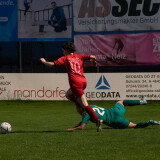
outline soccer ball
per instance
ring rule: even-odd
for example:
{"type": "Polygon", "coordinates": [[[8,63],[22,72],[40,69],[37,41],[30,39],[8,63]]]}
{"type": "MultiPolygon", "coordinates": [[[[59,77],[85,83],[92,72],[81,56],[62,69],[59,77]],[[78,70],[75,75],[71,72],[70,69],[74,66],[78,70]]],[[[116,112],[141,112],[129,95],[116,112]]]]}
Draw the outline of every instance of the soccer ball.
{"type": "Polygon", "coordinates": [[[10,124],[7,122],[3,122],[0,126],[0,132],[3,134],[7,134],[5,133],[11,132],[12,128],[10,124]]]}

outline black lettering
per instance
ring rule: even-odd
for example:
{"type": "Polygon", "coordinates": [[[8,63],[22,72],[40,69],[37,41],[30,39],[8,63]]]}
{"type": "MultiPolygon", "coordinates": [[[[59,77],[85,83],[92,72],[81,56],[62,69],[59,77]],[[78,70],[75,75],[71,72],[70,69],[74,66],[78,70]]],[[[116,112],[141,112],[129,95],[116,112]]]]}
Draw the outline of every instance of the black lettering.
{"type": "Polygon", "coordinates": [[[143,10],[143,14],[146,16],[152,16],[156,14],[159,10],[160,6],[160,3],[153,3],[151,11],[150,8],[151,4],[151,0],[146,0],[144,1],[143,10]]]}
{"type": "Polygon", "coordinates": [[[132,0],[130,4],[129,12],[128,15],[131,16],[140,16],[141,11],[136,9],[137,8],[137,4],[142,4],[142,0],[132,0]]]}
{"type": "Polygon", "coordinates": [[[112,97],[110,92],[108,92],[107,97],[111,97],[110,98],[112,97]]]}
{"type": "Polygon", "coordinates": [[[128,2],[127,4],[126,0],[114,0],[121,6],[113,6],[112,9],[112,15],[116,17],[120,17],[125,15],[127,13],[128,7],[128,2]],[[122,7],[121,8],[121,9],[118,8],[122,7]]]}
{"type": "Polygon", "coordinates": [[[106,97],[106,93],[104,92],[102,92],[102,98],[105,98],[106,97]]]}
{"type": "Polygon", "coordinates": [[[81,6],[79,12],[78,18],[84,18],[87,13],[88,15],[88,17],[94,17],[94,13],[95,1],[91,0],[83,0],[81,4],[81,6]]]}
{"type": "Polygon", "coordinates": [[[87,99],[88,98],[90,98],[90,93],[88,91],[86,94],[87,99]]]}
{"type": "Polygon", "coordinates": [[[120,95],[118,91],[116,94],[117,95],[115,96],[120,98],[120,95]]]}
{"type": "Polygon", "coordinates": [[[103,5],[101,6],[96,8],[96,16],[99,17],[104,17],[108,16],[111,10],[111,4],[109,0],[99,0],[99,2],[103,5]]]}
{"type": "Polygon", "coordinates": [[[91,92],[91,97],[94,98],[95,98],[95,92],[91,92]]]}
{"type": "Polygon", "coordinates": [[[97,92],[96,95],[97,98],[100,98],[101,97],[101,93],[99,92],[97,92]]]}

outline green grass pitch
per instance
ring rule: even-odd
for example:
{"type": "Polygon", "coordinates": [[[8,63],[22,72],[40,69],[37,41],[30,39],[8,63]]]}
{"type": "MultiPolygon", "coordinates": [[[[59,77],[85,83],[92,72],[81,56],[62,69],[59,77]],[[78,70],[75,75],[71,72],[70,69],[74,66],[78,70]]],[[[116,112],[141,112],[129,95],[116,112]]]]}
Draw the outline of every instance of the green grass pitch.
{"type": "MultiPolygon", "coordinates": [[[[12,132],[8,134],[0,134],[0,159],[7,160],[160,160],[160,126],[152,126],[142,129],[112,129],[104,125],[102,132],[97,133],[95,124],[90,122],[84,131],[67,131],[64,129],[75,126],[81,119],[81,118],[76,111],[73,103],[66,101],[63,102],[57,101],[50,102],[46,101],[0,101],[0,123],[5,121],[10,123],[12,126],[12,132]]],[[[148,105],[143,105],[128,107],[126,107],[126,118],[135,123],[139,122],[148,121],[149,119],[160,120],[160,101],[148,101],[148,105]]],[[[102,107],[109,108],[113,106],[116,101],[93,101],[88,104],[94,104],[102,107]]]]}

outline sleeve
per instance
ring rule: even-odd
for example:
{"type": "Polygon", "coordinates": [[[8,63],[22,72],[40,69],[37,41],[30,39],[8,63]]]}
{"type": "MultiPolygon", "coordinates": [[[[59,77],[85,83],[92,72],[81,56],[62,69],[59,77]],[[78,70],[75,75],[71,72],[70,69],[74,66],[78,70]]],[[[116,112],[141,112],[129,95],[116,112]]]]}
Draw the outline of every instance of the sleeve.
{"type": "Polygon", "coordinates": [[[50,22],[51,20],[52,22],[55,15],[55,13],[53,9],[52,14],[50,18],[50,22]]]}
{"type": "Polygon", "coordinates": [[[60,58],[53,62],[56,64],[54,65],[61,66],[65,64],[65,59],[66,58],[62,57],[60,58]]]}
{"type": "Polygon", "coordinates": [[[86,114],[82,119],[81,123],[89,124],[88,123],[88,122],[90,119],[90,118],[89,114],[86,114]]]}
{"type": "Polygon", "coordinates": [[[64,12],[65,11],[61,8],[59,8],[60,17],[62,17],[58,20],[58,24],[59,24],[65,20],[66,18],[64,12]]]}
{"type": "Polygon", "coordinates": [[[90,59],[90,55],[81,55],[83,61],[91,60],[90,59]]]}

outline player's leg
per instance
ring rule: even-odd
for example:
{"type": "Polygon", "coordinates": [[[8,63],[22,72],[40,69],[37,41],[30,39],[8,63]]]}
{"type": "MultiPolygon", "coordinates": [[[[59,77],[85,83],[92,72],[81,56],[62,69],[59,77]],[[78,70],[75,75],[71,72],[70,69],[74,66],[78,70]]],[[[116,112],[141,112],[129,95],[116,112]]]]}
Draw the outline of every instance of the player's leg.
{"type": "Polygon", "coordinates": [[[137,124],[130,122],[128,126],[128,128],[135,128],[137,124]]]}
{"type": "Polygon", "coordinates": [[[85,79],[84,83],[79,81],[75,82],[73,83],[75,84],[73,87],[72,83],[73,84],[72,82],[70,82],[71,86],[70,84],[70,88],[66,93],[66,98],[69,99],[69,100],[79,104],[79,107],[85,109],[86,106],[88,106],[88,102],[87,102],[84,94],[84,90],[87,84],[85,79]]]}
{"type": "Polygon", "coordinates": [[[148,123],[150,123],[152,125],[160,125],[160,121],[149,120],[148,123]]]}
{"type": "Polygon", "coordinates": [[[83,79],[80,80],[82,81],[76,80],[78,81],[74,81],[74,85],[73,87],[73,83],[70,82],[70,86],[72,91],[72,94],[73,92],[76,98],[76,100],[81,107],[89,114],[93,122],[95,122],[97,125],[97,131],[100,131],[101,129],[101,125],[102,121],[100,120],[99,119],[90,105],[89,106],[85,96],[84,91],[85,87],[86,89],[87,84],[86,79],[81,80],[83,79]]]}
{"type": "MultiPolygon", "coordinates": [[[[131,122],[129,122],[128,127],[129,128],[143,128],[147,127],[151,125],[160,125],[160,121],[149,120],[148,122],[140,122],[136,124],[131,122]]],[[[114,113],[116,113],[115,117],[116,116],[123,118],[124,118],[125,110],[123,109],[124,105],[124,101],[120,100],[122,101],[119,101],[115,104],[114,109],[118,108],[118,111],[114,113]]],[[[128,122],[126,121],[129,121],[124,119],[124,123],[125,121],[124,125],[125,127],[125,122],[127,125],[128,122]]],[[[133,102],[136,100],[130,100],[133,101],[132,104],[134,103],[138,103],[138,102],[133,102]]],[[[117,117],[116,119],[118,119],[117,117]]],[[[140,104],[140,101],[139,103],[140,104]]]]}
{"type": "Polygon", "coordinates": [[[160,125],[160,121],[149,120],[148,122],[140,122],[136,124],[131,122],[129,123],[128,128],[143,128],[147,127],[151,125],[160,125]]]}
{"type": "Polygon", "coordinates": [[[86,114],[86,110],[85,112],[84,108],[82,108],[77,102],[76,105],[76,110],[83,118],[86,114]]]}
{"type": "Polygon", "coordinates": [[[102,127],[101,129],[101,126],[103,122],[103,121],[99,119],[90,105],[88,105],[88,103],[84,94],[80,95],[77,99],[77,102],[81,105],[90,116],[93,122],[95,122],[97,125],[97,130],[98,132],[101,131],[102,127]]]}
{"type": "Polygon", "coordinates": [[[73,102],[76,102],[76,99],[72,91],[70,90],[72,89],[68,89],[66,93],[66,98],[69,100],[73,102]]]}
{"type": "Polygon", "coordinates": [[[120,103],[124,108],[123,100],[121,100],[116,103],[120,103]]]}
{"type": "Polygon", "coordinates": [[[69,90],[66,92],[66,98],[71,101],[75,103],[77,112],[81,115],[83,116],[85,114],[84,112],[85,110],[84,111],[84,107],[81,106],[77,101],[75,97],[75,93],[74,95],[72,91],[70,90],[72,89],[67,89],[69,90]]]}
{"type": "Polygon", "coordinates": [[[72,89],[68,89],[66,93],[66,98],[71,101],[75,103],[76,104],[76,108],[77,112],[81,115],[83,114],[84,110],[81,106],[77,101],[75,97],[75,96],[71,90],[72,89]]]}
{"type": "Polygon", "coordinates": [[[146,106],[147,102],[146,97],[143,95],[142,95],[140,100],[140,104],[143,104],[141,105],[145,104],[146,106]]]}
{"type": "Polygon", "coordinates": [[[110,120],[111,125],[110,126],[114,128],[127,128],[130,122],[130,121],[124,118],[124,117],[126,110],[124,107],[123,102],[122,100],[121,100],[117,102],[112,109],[113,109],[112,112],[114,119],[113,118],[111,122],[110,120]]]}
{"type": "Polygon", "coordinates": [[[149,122],[140,122],[136,124],[131,122],[130,122],[128,126],[128,128],[143,128],[147,127],[151,125],[149,122]]]}
{"type": "Polygon", "coordinates": [[[87,113],[92,117],[90,118],[94,121],[93,122],[97,123],[99,118],[97,116],[94,111],[90,105],[88,105],[88,103],[86,99],[84,94],[80,95],[79,95],[77,99],[77,101],[81,106],[81,107],[85,109],[87,113]]]}
{"type": "Polygon", "coordinates": [[[123,102],[124,106],[128,106],[141,105],[146,105],[147,104],[147,100],[146,100],[145,96],[142,95],[141,99],[139,100],[123,100],[123,102]]]}

